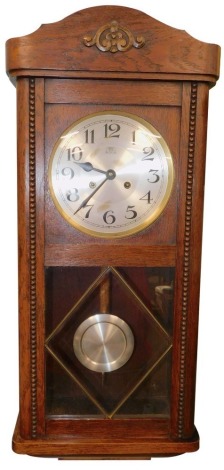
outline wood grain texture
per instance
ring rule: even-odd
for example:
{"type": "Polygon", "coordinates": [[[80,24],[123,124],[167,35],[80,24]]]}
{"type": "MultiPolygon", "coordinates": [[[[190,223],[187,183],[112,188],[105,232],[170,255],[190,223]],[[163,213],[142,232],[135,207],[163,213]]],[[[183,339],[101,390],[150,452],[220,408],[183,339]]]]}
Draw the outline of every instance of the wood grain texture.
{"type": "MultiPolygon", "coordinates": [[[[191,245],[189,255],[189,282],[188,287],[189,291],[188,316],[186,344],[186,372],[185,389],[184,420],[183,435],[187,437],[191,434],[194,424],[194,414],[195,396],[196,376],[197,346],[200,285],[201,255],[204,191],[206,152],[207,118],[208,110],[208,88],[205,84],[201,83],[197,85],[197,105],[195,119],[194,152],[194,175],[192,187],[191,233],[191,245]],[[195,331],[192,338],[190,330],[195,331]],[[190,369],[191,373],[187,373],[190,369]]],[[[194,94],[194,87],[192,83],[192,99],[194,94]]],[[[190,127],[189,140],[190,145],[191,129],[190,127]]],[[[191,112],[192,108],[193,103],[191,103],[191,112]]]]}
{"type": "MultiPolygon", "coordinates": [[[[180,353],[180,370],[179,381],[180,385],[178,407],[178,437],[183,438],[186,432],[185,428],[184,409],[186,401],[186,386],[187,374],[189,374],[189,369],[187,369],[186,359],[187,345],[187,327],[189,307],[189,293],[190,263],[190,258],[191,254],[190,247],[192,223],[193,186],[194,176],[195,143],[196,120],[197,106],[197,83],[193,82],[191,86],[189,126],[188,151],[187,167],[186,188],[185,218],[183,256],[183,279],[182,286],[183,290],[182,295],[181,320],[181,330],[180,353]]],[[[192,427],[188,432],[192,433],[192,427]]]]}
{"type": "MultiPolygon", "coordinates": [[[[20,390],[20,413],[13,440],[13,450],[31,455],[88,458],[143,458],[155,455],[171,455],[198,450],[199,440],[194,424],[194,410],[202,230],[208,92],[219,76],[219,47],[196,40],[183,31],[171,28],[136,10],[122,7],[110,6],[92,8],[78,12],[57,23],[43,26],[33,34],[7,41],[7,70],[11,77],[17,76],[18,134],[19,278],[20,390]],[[66,415],[45,415],[46,392],[45,387],[45,312],[46,308],[45,269],[66,266],[75,269],[91,266],[93,278],[98,268],[108,266],[157,267],[175,270],[173,327],[169,331],[173,341],[172,364],[172,380],[170,394],[170,413],[153,419],[143,417],[105,419],[66,415]],[[65,221],[54,206],[48,184],[48,167],[52,149],[64,130],[77,120],[89,114],[109,109],[135,114],[149,122],[161,133],[170,148],[174,163],[175,180],[170,200],[160,217],[142,232],[123,239],[110,240],[91,237],[77,230],[65,221]],[[131,47],[122,52],[104,52],[94,45],[87,47],[82,39],[87,36],[93,38],[97,30],[115,20],[130,32],[138,43],[144,35],[145,43],[141,48],[131,47]]],[[[53,326],[65,314],[59,310],[59,316],[55,315],[53,326]]],[[[86,278],[83,284],[88,287],[86,278]]]]}
{"type": "Polygon", "coordinates": [[[201,249],[204,181],[207,121],[208,87],[204,84],[185,84],[183,90],[183,107],[181,139],[181,175],[182,189],[179,202],[179,223],[177,227],[177,254],[176,267],[177,271],[176,282],[174,336],[173,354],[175,358],[175,369],[173,367],[172,394],[171,432],[174,436],[187,439],[192,433],[194,429],[194,412],[197,340],[199,305],[201,249]]]}
{"type": "Polygon", "coordinates": [[[108,243],[107,246],[102,246],[100,243],[97,245],[88,244],[88,247],[84,247],[80,244],[77,245],[73,244],[54,244],[46,245],[45,264],[47,266],[101,266],[116,266],[120,265],[125,266],[174,266],[176,258],[176,246],[163,246],[159,247],[155,245],[148,247],[137,246],[135,247],[131,244],[126,246],[121,243],[116,246],[116,252],[114,244],[108,243]]]}
{"type": "Polygon", "coordinates": [[[128,439],[106,438],[99,437],[97,438],[90,437],[85,438],[77,437],[71,437],[67,438],[61,435],[56,438],[55,436],[49,436],[45,438],[39,438],[31,440],[23,440],[20,435],[19,425],[17,424],[13,438],[13,450],[18,453],[25,453],[29,455],[40,456],[60,457],[65,456],[83,457],[88,459],[97,457],[102,459],[113,456],[114,459],[125,456],[129,456],[129,459],[145,456],[168,456],[181,454],[185,452],[193,452],[197,450],[199,446],[199,442],[198,435],[196,430],[191,440],[185,442],[171,440],[166,438],[147,438],[145,435],[136,440],[136,436],[128,439]]]}
{"type": "Polygon", "coordinates": [[[114,93],[114,80],[96,80],[92,81],[80,80],[58,79],[46,79],[45,98],[45,103],[64,103],[101,104],[106,104],[110,106],[114,104],[127,105],[127,96],[126,92],[130,85],[132,86],[132,92],[128,98],[128,104],[133,105],[170,106],[168,105],[181,106],[182,87],[174,82],[161,82],[160,94],[158,96],[158,85],[153,82],[145,83],[140,80],[133,83],[128,80],[122,80],[116,88],[116,93],[114,93]]]}
{"type": "Polygon", "coordinates": [[[30,378],[31,360],[29,351],[31,346],[30,337],[30,262],[29,211],[29,202],[27,195],[29,184],[29,79],[20,80],[20,78],[17,83],[17,101],[18,105],[17,112],[17,131],[19,136],[17,152],[18,166],[18,240],[19,268],[19,355],[20,377],[19,381],[20,395],[20,432],[22,437],[26,438],[30,437],[31,421],[31,395],[30,378]]]}
{"type": "MultiPolygon", "coordinates": [[[[182,378],[182,384],[180,380],[181,368],[184,373],[186,369],[185,354],[186,348],[183,344],[183,352],[184,356],[181,360],[181,340],[183,343],[183,338],[181,335],[183,331],[182,314],[182,300],[186,301],[186,295],[188,299],[188,287],[187,283],[183,288],[184,280],[184,242],[186,208],[187,182],[188,156],[189,149],[190,115],[191,91],[191,83],[186,83],[183,87],[181,124],[180,133],[180,180],[181,190],[179,194],[178,205],[178,213],[177,238],[177,249],[176,268],[177,272],[175,286],[174,316],[173,347],[173,357],[175,362],[175,366],[172,371],[171,404],[171,434],[174,438],[178,438],[179,433],[182,432],[183,410],[182,402],[184,398],[183,376],[182,378]]],[[[188,269],[185,281],[185,283],[188,279],[188,269]]],[[[192,194],[190,190],[190,204],[192,194]]],[[[188,238],[188,243],[191,241],[188,238]]],[[[185,328],[184,335],[186,330],[185,328]]]]}
{"type": "Polygon", "coordinates": [[[36,221],[36,254],[36,316],[35,320],[36,332],[35,334],[36,338],[36,353],[36,382],[35,386],[36,390],[36,416],[37,424],[36,431],[38,435],[42,435],[45,431],[45,381],[43,376],[43,372],[45,364],[44,343],[45,327],[45,285],[44,258],[45,228],[43,223],[44,217],[44,144],[43,140],[44,128],[44,79],[39,78],[35,80],[35,162],[36,170],[35,175],[36,221]]]}
{"type": "Polygon", "coordinates": [[[220,50],[218,46],[201,42],[193,38],[185,32],[168,26],[139,11],[130,8],[114,6],[101,6],[82,10],[54,24],[42,25],[36,32],[24,37],[8,40],[7,45],[7,70],[9,74],[18,75],[23,71],[42,70],[43,75],[47,76],[52,71],[58,70],[62,75],[62,71],[93,71],[153,73],[158,72],[165,74],[169,73],[200,74],[212,76],[213,80],[217,79],[219,72],[219,62],[220,50]],[[132,48],[125,52],[117,52],[113,54],[109,52],[102,52],[96,47],[86,47],[83,38],[87,36],[93,37],[100,28],[114,20],[132,32],[135,37],[145,37],[145,45],[139,49],[132,48]]]}

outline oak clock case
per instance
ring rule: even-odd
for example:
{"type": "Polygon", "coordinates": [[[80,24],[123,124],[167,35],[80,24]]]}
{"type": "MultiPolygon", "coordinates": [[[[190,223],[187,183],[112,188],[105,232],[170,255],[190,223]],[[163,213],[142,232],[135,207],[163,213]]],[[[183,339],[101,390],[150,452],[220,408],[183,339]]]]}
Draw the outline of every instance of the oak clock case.
{"type": "Polygon", "coordinates": [[[198,450],[199,438],[194,422],[194,411],[203,199],[208,93],[219,77],[219,47],[196,40],[183,31],[171,28],[136,10],[122,7],[104,6],[82,10],[57,23],[43,26],[29,36],[8,40],[6,48],[8,73],[12,81],[16,78],[18,114],[19,248],[20,398],[19,416],[13,438],[13,451],[30,455],[80,459],[84,458],[150,458],[154,456],[169,456],[198,450]]]}

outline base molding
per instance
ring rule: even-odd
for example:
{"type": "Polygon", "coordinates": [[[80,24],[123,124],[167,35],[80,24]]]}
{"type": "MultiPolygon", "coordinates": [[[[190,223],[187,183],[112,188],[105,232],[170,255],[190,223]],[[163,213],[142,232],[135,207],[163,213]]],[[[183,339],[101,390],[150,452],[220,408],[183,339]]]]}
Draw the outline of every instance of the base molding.
{"type": "Polygon", "coordinates": [[[38,437],[34,439],[29,438],[25,439],[20,436],[19,421],[18,419],[13,436],[12,447],[13,451],[19,454],[25,454],[33,456],[48,457],[54,457],[65,460],[127,460],[139,460],[144,459],[149,460],[153,457],[173,456],[182,454],[188,452],[193,452],[198,450],[199,446],[199,437],[196,429],[193,439],[188,441],[174,441],[162,438],[139,438],[135,439],[131,438],[117,439],[99,439],[60,435],[38,437]]]}
{"type": "Polygon", "coordinates": [[[78,455],[76,456],[58,457],[58,460],[131,460],[151,460],[151,457],[146,455],[147,456],[141,455],[133,455],[130,459],[130,455],[121,455],[117,456],[111,455],[90,455],[88,456],[78,455]]]}

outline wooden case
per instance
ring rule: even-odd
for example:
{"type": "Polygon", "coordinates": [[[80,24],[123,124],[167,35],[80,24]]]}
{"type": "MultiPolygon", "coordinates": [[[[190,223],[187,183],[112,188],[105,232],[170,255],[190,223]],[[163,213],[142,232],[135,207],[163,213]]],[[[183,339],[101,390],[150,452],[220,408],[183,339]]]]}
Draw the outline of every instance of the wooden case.
{"type": "Polygon", "coordinates": [[[194,410],[201,248],[208,95],[219,76],[219,47],[196,40],[183,31],[172,28],[136,10],[114,6],[102,6],[79,11],[57,23],[41,26],[34,34],[9,40],[6,45],[7,72],[17,87],[18,128],[19,279],[20,395],[20,412],[13,439],[14,452],[33,455],[80,458],[146,458],[190,452],[198,449],[199,439],[194,423],[194,410]],[[175,267],[170,398],[170,413],[168,417],[118,417],[114,419],[95,417],[87,420],[84,416],[46,415],[45,346],[45,320],[46,303],[45,268],[90,267],[110,266],[135,267],[175,267]],[[171,150],[174,159],[175,183],[169,203],[161,216],[146,230],[136,235],[116,240],[91,238],[70,226],[58,213],[50,196],[47,175],[48,164],[52,149],[60,134],[74,121],[88,114],[109,109],[132,113],[149,121],[163,135],[171,150]]]}

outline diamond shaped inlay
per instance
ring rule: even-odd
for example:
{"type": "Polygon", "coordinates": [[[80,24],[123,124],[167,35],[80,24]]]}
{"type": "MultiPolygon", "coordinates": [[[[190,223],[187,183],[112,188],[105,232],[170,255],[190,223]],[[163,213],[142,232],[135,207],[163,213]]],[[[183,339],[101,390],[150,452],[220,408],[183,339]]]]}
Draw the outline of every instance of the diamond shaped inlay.
{"type": "Polygon", "coordinates": [[[108,417],[112,417],[164,358],[172,346],[171,338],[156,318],[117,269],[110,267],[103,270],[96,280],[89,287],[72,308],[46,339],[46,348],[54,358],[69,375],[81,388],[93,403],[108,417]],[[119,356],[120,349],[130,348],[131,352],[122,365],[109,371],[100,366],[89,368],[80,357],[88,350],[93,362],[97,356],[91,343],[91,331],[88,326],[89,321],[91,326],[96,324],[96,315],[100,316],[100,321],[104,329],[108,328],[109,318],[116,324],[109,327],[114,329],[113,334],[123,341],[122,348],[116,350],[116,341],[113,346],[115,358],[119,356]],[[130,330],[130,336],[123,331],[121,325],[127,325],[127,331],[130,330]],[[76,350],[74,353],[74,345],[76,337],[76,350]],[[86,326],[83,333],[82,325],[86,326]],[[77,353],[78,348],[82,353],[77,353]],[[127,343],[132,341],[132,345],[127,343]],[[81,330],[80,338],[78,339],[81,330]]]}

